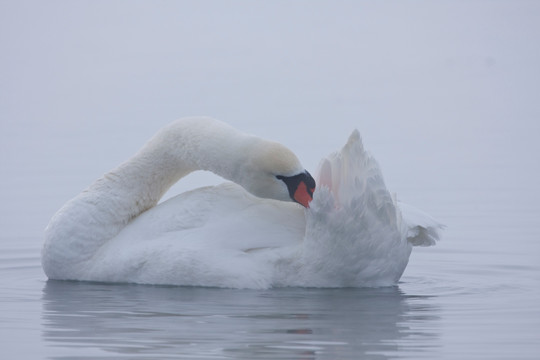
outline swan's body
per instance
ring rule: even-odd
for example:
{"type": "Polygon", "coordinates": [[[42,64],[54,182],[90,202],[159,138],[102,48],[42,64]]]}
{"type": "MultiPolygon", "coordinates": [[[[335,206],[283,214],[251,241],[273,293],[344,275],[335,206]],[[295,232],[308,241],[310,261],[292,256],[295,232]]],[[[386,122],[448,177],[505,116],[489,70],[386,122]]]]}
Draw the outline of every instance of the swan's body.
{"type": "Polygon", "coordinates": [[[381,286],[395,284],[405,269],[413,245],[432,245],[438,238],[439,224],[421,212],[409,208],[408,222],[386,189],[376,162],[365,153],[356,131],[343,150],[323,160],[319,175],[319,187],[307,209],[289,201],[297,195],[288,180],[301,178],[297,193],[309,183],[308,175],[292,152],[281,145],[240,133],[224,124],[211,119],[188,119],[179,121],[163,129],[133,158],[99,180],[88,189],[66,204],[53,218],[47,229],[42,258],[43,267],[49,278],[99,281],[249,288],[265,288],[275,286],[306,286],[329,287],[354,286],[381,286]],[[197,169],[209,170],[235,182],[194,190],[155,206],[166,190],[180,178],[197,169]]]}

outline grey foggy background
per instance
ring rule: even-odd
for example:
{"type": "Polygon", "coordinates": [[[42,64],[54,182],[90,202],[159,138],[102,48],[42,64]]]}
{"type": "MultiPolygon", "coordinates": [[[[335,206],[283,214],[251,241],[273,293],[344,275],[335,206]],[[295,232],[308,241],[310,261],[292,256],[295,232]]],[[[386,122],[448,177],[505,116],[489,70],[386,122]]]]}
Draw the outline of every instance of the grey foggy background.
{"type": "MultiPolygon", "coordinates": [[[[171,333],[162,324],[177,324],[179,317],[141,318],[132,299],[152,309],[157,298],[172,298],[160,310],[176,309],[178,294],[209,293],[215,306],[193,303],[203,314],[222,314],[228,302],[242,306],[238,312],[260,314],[261,301],[276,301],[269,309],[281,313],[304,303],[314,305],[315,323],[333,334],[337,323],[350,323],[351,344],[376,339],[368,348],[376,358],[412,358],[535,359],[539,353],[540,155],[540,2],[515,0],[473,1],[50,1],[0,0],[0,292],[0,344],[3,353],[19,358],[54,356],[112,356],[110,344],[178,352],[170,334],[189,334],[180,341],[189,340],[191,327],[178,323],[171,333]],[[320,158],[341,147],[354,127],[361,132],[366,147],[380,163],[388,187],[400,199],[423,210],[447,225],[442,241],[432,248],[415,248],[400,285],[370,300],[360,288],[359,292],[293,289],[303,300],[286,300],[279,291],[257,292],[112,286],[105,290],[97,285],[47,282],[38,264],[43,231],[53,213],[97,178],[130,157],[163,125],[189,114],[217,117],[240,129],[281,142],[292,149],[310,172],[315,172],[320,158]],[[321,323],[319,300],[348,300],[367,318],[344,312],[321,323]],[[95,321],[108,325],[112,333],[96,333],[95,321]],[[93,315],[86,312],[85,304],[103,305],[93,315]],[[117,307],[127,321],[118,322],[112,314],[117,307]],[[134,318],[141,319],[135,333],[129,326],[134,318]],[[100,293],[111,294],[113,302],[101,301],[100,293]],[[117,331],[119,324],[128,326],[127,332],[117,331]]],[[[246,342],[245,321],[224,317],[224,328],[213,327],[199,339],[226,348],[246,342]]],[[[166,196],[222,180],[202,172],[181,180],[166,196]]],[[[259,324],[275,329],[289,329],[289,321],[266,321],[259,324]]],[[[288,344],[290,334],[283,334],[271,344],[288,344]]],[[[268,333],[250,334],[255,346],[268,333]]],[[[333,340],[314,334],[311,340],[333,340]]]]}
{"type": "MultiPolygon", "coordinates": [[[[312,173],[322,157],[339,148],[353,129],[359,128],[367,148],[379,161],[388,186],[399,198],[423,209],[450,226],[445,238],[452,240],[452,213],[489,214],[489,196],[504,197],[510,212],[538,209],[540,104],[540,2],[530,1],[256,1],[0,1],[0,159],[1,163],[0,224],[5,236],[16,236],[22,229],[39,243],[49,218],[62,204],[104,173],[128,158],[163,125],[181,116],[209,114],[243,130],[281,142],[293,150],[312,173]],[[487,196],[478,194],[477,189],[492,189],[487,196]]],[[[182,181],[172,192],[220,181],[211,175],[199,174],[182,181]]],[[[479,231],[490,225],[479,216],[479,231]]]]}

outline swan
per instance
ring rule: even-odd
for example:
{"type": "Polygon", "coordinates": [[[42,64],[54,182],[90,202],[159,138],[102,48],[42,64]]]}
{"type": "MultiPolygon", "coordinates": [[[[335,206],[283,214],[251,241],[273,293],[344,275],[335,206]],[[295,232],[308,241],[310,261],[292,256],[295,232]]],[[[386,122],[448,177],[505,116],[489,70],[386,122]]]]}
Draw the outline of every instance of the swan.
{"type": "Polygon", "coordinates": [[[410,206],[400,203],[387,191],[377,162],[364,150],[358,130],[354,130],[343,149],[322,159],[315,181],[291,150],[280,144],[243,133],[218,120],[198,117],[180,119],[164,127],[133,157],[101,178],[62,207],[52,218],[45,231],[45,240],[42,250],[42,267],[49,279],[260,289],[285,286],[334,287],[388,286],[396,284],[406,267],[413,246],[431,246],[438,240],[442,225],[426,214],[410,206]],[[196,170],[209,170],[230,181],[219,185],[192,190],[158,204],[164,193],[181,178],[196,170]]]}

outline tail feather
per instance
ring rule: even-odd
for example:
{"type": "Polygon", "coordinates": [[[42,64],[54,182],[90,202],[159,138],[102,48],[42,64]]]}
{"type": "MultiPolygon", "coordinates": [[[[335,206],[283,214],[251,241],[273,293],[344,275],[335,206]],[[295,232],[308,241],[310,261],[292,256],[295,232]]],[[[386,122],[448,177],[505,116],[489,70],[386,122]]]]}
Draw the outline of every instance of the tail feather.
{"type": "Polygon", "coordinates": [[[348,141],[341,151],[336,152],[323,159],[319,166],[318,177],[318,183],[323,186],[327,186],[331,191],[337,206],[347,206],[352,202],[365,203],[369,203],[370,207],[377,210],[378,215],[385,218],[390,224],[396,224],[396,211],[394,202],[386,187],[381,170],[376,160],[365,150],[358,130],[354,130],[349,137],[348,141]]]}
{"type": "Polygon", "coordinates": [[[446,227],[427,214],[410,205],[399,202],[398,204],[401,211],[402,221],[402,231],[411,245],[416,246],[431,246],[436,244],[436,242],[440,240],[440,232],[446,227]]]}
{"type": "Polygon", "coordinates": [[[399,226],[403,235],[412,246],[432,246],[440,239],[440,232],[444,226],[423,212],[407,204],[399,203],[391,195],[386,187],[381,170],[376,160],[365,150],[358,130],[354,130],[342,150],[334,153],[322,160],[319,166],[318,177],[318,185],[328,187],[332,194],[336,207],[349,206],[359,204],[359,211],[362,211],[362,206],[369,208],[381,222],[391,226],[399,226]]]}

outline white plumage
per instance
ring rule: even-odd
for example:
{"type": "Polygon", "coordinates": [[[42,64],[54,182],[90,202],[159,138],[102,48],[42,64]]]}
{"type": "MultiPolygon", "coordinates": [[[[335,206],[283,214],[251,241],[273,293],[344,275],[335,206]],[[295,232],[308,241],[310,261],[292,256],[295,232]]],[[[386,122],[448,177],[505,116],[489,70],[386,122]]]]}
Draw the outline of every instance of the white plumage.
{"type": "Polygon", "coordinates": [[[433,245],[439,236],[440,224],[412,207],[397,204],[386,188],[377,163],[364,151],[358,132],[354,131],[343,149],[322,160],[317,179],[317,188],[309,209],[285,200],[287,190],[280,181],[273,183],[276,174],[266,174],[270,168],[291,175],[304,170],[293,153],[281,145],[240,133],[218,121],[198,118],[180,120],[163,129],[133,158],[102,178],[59,210],[48,225],[42,257],[43,266],[48,278],[116,282],[247,288],[263,288],[283,286],[348,287],[393,285],[398,281],[406,266],[413,245],[433,245]],[[165,191],[181,177],[197,169],[210,170],[234,182],[190,191],[155,206],[165,191]]]}

